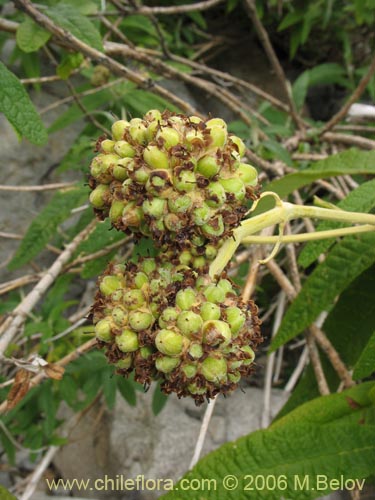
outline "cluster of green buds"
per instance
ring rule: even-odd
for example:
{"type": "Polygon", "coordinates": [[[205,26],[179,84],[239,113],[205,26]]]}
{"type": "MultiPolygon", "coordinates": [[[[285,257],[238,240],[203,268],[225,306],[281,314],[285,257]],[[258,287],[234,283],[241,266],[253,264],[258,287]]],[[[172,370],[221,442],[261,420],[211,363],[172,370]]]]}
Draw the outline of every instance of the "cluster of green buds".
{"type": "Polygon", "coordinates": [[[102,140],[99,146],[99,153],[91,163],[90,185],[92,189],[90,200],[100,220],[109,217],[113,226],[120,230],[138,236],[151,237],[159,248],[175,248],[179,251],[199,248],[197,255],[193,255],[190,264],[194,263],[194,257],[201,257],[207,246],[212,246],[208,251],[210,256],[223,240],[231,235],[234,228],[239,225],[247,209],[248,201],[258,196],[258,178],[256,169],[243,161],[246,150],[244,143],[239,137],[228,133],[226,123],[218,118],[203,120],[198,117],[151,110],[142,118],[116,121],[112,127],[112,139],[102,140]]]}
{"type": "Polygon", "coordinates": [[[231,281],[226,276],[213,280],[206,274],[202,274],[186,265],[176,265],[161,257],[154,258],[140,258],[137,263],[130,262],[125,265],[111,263],[106,272],[99,280],[99,287],[93,308],[93,317],[98,344],[105,349],[109,362],[115,364],[119,373],[126,375],[134,371],[135,380],[147,385],[153,380],[160,380],[162,390],[166,393],[176,392],[179,397],[190,396],[199,404],[219,393],[226,393],[236,388],[241,378],[251,372],[255,355],[254,351],[261,339],[256,305],[251,301],[245,304],[237,294],[231,281]]]}

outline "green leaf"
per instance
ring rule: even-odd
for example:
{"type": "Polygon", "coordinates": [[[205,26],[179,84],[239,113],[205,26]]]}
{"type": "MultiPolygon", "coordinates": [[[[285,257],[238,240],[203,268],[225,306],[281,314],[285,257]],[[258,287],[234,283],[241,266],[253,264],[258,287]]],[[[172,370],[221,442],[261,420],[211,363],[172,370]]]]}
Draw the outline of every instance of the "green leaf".
{"type": "Polygon", "coordinates": [[[308,71],[304,71],[294,82],[292,87],[292,91],[293,99],[298,110],[302,109],[305,101],[306,96],[310,81],[309,74],[311,73],[308,71]]]}
{"type": "Polygon", "coordinates": [[[0,484],[0,496],[2,499],[3,500],[17,500],[15,496],[10,493],[7,489],[0,484]]]}
{"type": "Polygon", "coordinates": [[[290,11],[284,18],[278,27],[278,31],[281,31],[286,29],[304,20],[304,12],[296,11],[290,11]]]}
{"type": "Polygon", "coordinates": [[[23,86],[16,76],[6,68],[4,64],[0,61],[0,78],[1,82],[0,89],[0,110],[6,117],[19,135],[28,138],[32,143],[40,145],[45,143],[48,138],[47,132],[40,117],[23,86]]]}
{"type": "MultiPolygon", "coordinates": [[[[141,15],[129,15],[122,21],[120,26],[128,38],[133,42],[138,45],[147,46],[155,46],[159,45],[159,37],[156,29],[149,17],[141,15]]],[[[163,33],[164,36],[164,30],[163,33]]]]}
{"type": "Polygon", "coordinates": [[[42,28],[37,24],[30,18],[26,17],[25,21],[22,22],[19,26],[16,33],[16,38],[17,44],[22,51],[28,53],[36,51],[42,47],[50,39],[51,35],[49,32],[42,28]]]}
{"type": "Polygon", "coordinates": [[[293,164],[291,157],[288,151],[277,142],[269,140],[267,141],[262,142],[262,145],[268,150],[275,154],[276,159],[280,160],[287,164],[288,166],[292,166],[293,164]]]}
{"type": "Polygon", "coordinates": [[[88,279],[96,277],[104,271],[108,264],[116,254],[116,250],[113,251],[105,255],[92,260],[85,263],[81,272],[81,277],[84,279],[88,279]]]}
{"type": "Polygon", "coordinates": [[[62,192],[57,192],[49,203],[44,208],[33,221],[30,226],[16,253],[9,264],[8,269],[13,270],[28,262],[36,256],[45,246],[55,233],[57,226],[70,216],[71,210],[76,207],[87,198],[87,188],[78,187],[62,192]]]}
{"type": "Polygon", "coordinates": [[[85,16],[78,12],[78,10],[68,5],[60,4],[46,9],[46,13],[54,22],[91,47],[102,52],[104,51],[101,36],[99,32],[92,22],[85,16]]]}
{"type": "MultiPolygon", "coordinates": [[[[350,193],[346,198],[338,203],[338,207],[344,210],[356,212],[369,212],[375,205],[375,179],[361,185],[350,193]]],[[[305,245],[298,258],[298,263],[306,268],[314,262],[319,256],[321,254],[328,250],[336,240],[335,238],[332,238],[323,240],[311,242],[305,245]]],[[[317,226],[316,231],[329,230],[347,226],[347,224],[329,221],[323,221],[317,226]]]]}
{"type": "Polygon", "coordinates": [[[116,399],[116,380],[114,375],[112,369],[107,370],[103,370],[102,374],[103,380],[103,392],[107,405],[110,410],[114,407],[116,399]]]}
{"type": "Polygon", "coordinates": [[[84,59],[83,55],[80,53],[70,53],[65,55],[60,63],[57,68],[56,72],[59,77],[64,80],[68,79],[72,72],[81,65],[84,59]]]}
{"type": "Polygon", "coordinates": [[[158,109],[161,111],[168,109],[175,112],[181,111],[175,106],[170,103],[161,97],[144,90],[135,89],[128,92],[123,96],[123,100],[124,104],[129,110],[133,115],[140,116],[144,115],[149,109],[158,109]]]}
{"type": "Polygon", "coordinates": [[[346,77],[346,73],[345,68],[340,65],[336,63],[325,63],[315,66],[309,70],[309,85],[330,84],[339,84],[345,87],[351,86],[346,77]]]}
{"type": "Polygon", "coordinates": [[[355,367],[353,374],[353,378],[356,380],[368,377],[375,371],[375,330],[371,337],[355,367]]]}
{"type": "Polygon", "coordinates": [[[116,376],[117,387],[123,398],[127,401],[129,405],[134,406],[136,405],[136,394],[134,386],[132,382],[121,376],[116,376]]]}
{"type": "Polygon", "coordinates": [[[162,410],[166,404],[168,400],[168,396],[161,392],[160,388],[160,384],[158,383],[155,387],[153,394],[152,401],[152,409],[155,416],[159,414],[162,410]]]}
{"type": "Polygon", "coordinates": [[[90,254],[100,250],[109,245],[126,238],[123,233],[113,230],[110,223],[109,219],[98,223],[93,232],[89,235],[87,239],[80,244],[76,251],[75,256],[86,254],[90,254]]]}
{"type": "Polygon", "coordinates": [[[375,261],[375,233],[369,233],[346,237],[336,244],[329,254],[324,262],[317,266],[313,272],[306,280],[301,291],[289,308],[271,345],[272,350],[276,349],[296,336],[311,324],[323,310],[330,309],[336,296],[342,292],[349,284],[375,261]]]}

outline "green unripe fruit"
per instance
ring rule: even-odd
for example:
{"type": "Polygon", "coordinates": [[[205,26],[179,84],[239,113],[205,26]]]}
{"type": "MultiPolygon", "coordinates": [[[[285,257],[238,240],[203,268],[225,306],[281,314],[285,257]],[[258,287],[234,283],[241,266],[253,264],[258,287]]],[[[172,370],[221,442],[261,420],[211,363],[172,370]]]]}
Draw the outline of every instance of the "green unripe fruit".
{"type": "Polygon", "coordinates": [[[179,313],[177,309],[172,307],[167,307],[162,313],[160,317],[158,322],[160,327],[162,328],[166,328],[170,323],[174,322],[177,318],[179,313]]]}
{"type": "Polygon", "coordinates": [[[169,210],[173,213],[186,213],[192,204],[192,202],[191,198],[187,195],[183,195],[176,198],[171,198],[168,200],[168,204],[169,210]]]}
{"type": "Polygon", "coordinates": [[[212,260],[216,257],[217,253],[217,249],[215,246],[211,245],[206,245],[205,249],[205,253],[206,257],[208,260],[212,260]]]}
{"type": "Polygon", "coordinates": [[[151,355],[153,352],[152,348],[150,347],[141,347],[140,350],[140,354],[143,359],[148,359],[151,355]]]}
{"type": "Polygon", "coordinates": [[[238,333],[243,326],[246,320],[245,314],[237,307],[228,307],[225,312],[226,314],[226,319],[230,326],[232,331],[234,334],[238,333]]]}
{"type": "Polygon", "coordinates": [[[166,329],[162,329],[157,333],[155,340],[155,344],[158,350],[164,354],[168,356],[176,356],[182,353],[183,345],[183,336],[171,330],[166,329]]]}
{"type": "Polygon", "coordinates": [[[179,290],[176,295],[176,306],[183,310],[188,310],[192,307],[196,300],[196,295],[195,291],[191,288],[190,287],[182,290],[179,290]]]}
{"type": "Polygon", "coordinates": [[[121,289],[119,289],[117,290],[111,294],[111,299],[112,297],[113,302],[120,302],[122,300],[123,294],[123,290],[121,289]]]}
{"type": "Polygon", "coordinates": [[[204,142],[204,137],[202,132],[194,129],[186,132],[185,136],[185,140],[188,145],[201,144],[205,143],[204,142]]]}
{"type": "Polygon", "coordinates": [[[242,361],[242,364],[246,366],[252,364],[255,358],[255,354],[253,350],[252,350],[250,346],[245,346],[241,348],[241,352],[242,351],[247,354],[247,358],[242,361]]]}
{"type": "Polygon", "coordinates": [[[95,326],[95,334],[98,339],[104,342],[109,342],[112,340],[111,329],[111,322],[106,319],[101,319],[95,326]]]}
{"type": "Polygon", "coordinates": [[[198,124],[204,121],[200,118],[200,117],[193,115],[189,117],[189,120],[191,123],[198,124]]]}
{"type": "Polygon", "coordinates": [[[183,366],[182,370],[187,378],[189,379],[195,377],[195,376],[197,372],[197,366],[193,364],[188,364],[183,366]]]}
{"type": "Polygon", "coordinates": [[[94,207],[99,209],[104,207],[106,203],[105,203],[107,198],[110,194],[110,189],[108,185],[103,184],[99,184],[90,194],[89,198],[90,202],[94,207]]]}
{"type": "Polygon", "coordinates": [[[227,365],[224,359],[220,358],[208,357],[201,363],[201,372],[207,381],[212,382],[221,383],[226,381],[227,375],[227,365]]]}
{"type": "Polygon", "coordinates": [[[217,237],[222,235],[224,231],[224,224],[223,219],[221,215],[218,215],[207,223],[202,226],[202,230],[204,234],[208,237],[217,237]]]}
{"type": "Polygon", "coordinates": [[[200,359],[203,355],[203,349],[201,344],[195,343],[191,343],[188,350],[189,355],[194,359],[200,359]]]}
{"type": "Polygon", "coordinates": [[[143,219],[143,212],[141,208],[135,206],[135,203],[130,203],[126,205],[125,205],[123,210],[122,219],[123,224],[128,227],[139,227],[139,226],[143,219]]]}
{"type": "Polygon", "coordinates": [[[150,275],[152,272],[156,270],[156,263],[154,259],[150,258],[145,258],[141,264],[141,267],[143,271],[146,275],[150,275]]]}
{"type": "Polygon", "coordinates": [[[228,134],[227,131],[227,127],[225,121],[218,118],[207,120],[206,125],[210,130],[210,134],[212,141],[212,146],[222,148],[226,143],[228,134]]]}
{"type": "Polygon", "coordinates": [[[105,153],[113,153],[114,151],[115,141],[109,140],[110,139],[106,139],[101,142],[100,147],[101,151],[105,153]]]}
{"type": "Polygon", "coordinates": [[[198,387],[196,383],[193,383],[188,385],[188,391],[193,395],[204,395],[206,392],[206,388],[204,387],[198,387]]]}
{"type": "Polygon", "coordinates": [[[156,137],[157,140],[162,139],[164,147],[167,149],[177,145],[180,141],[180,137],[178,131],[170,127],[163,127],[157,132],[156,137]]]}
{"type": "Polygon", "coordinates": [[[193,268],[196,269],[204,268],[205,267],[207,263],[205,257],[201,256],[194,258],[192,265],[193,268]]]}
{"type": "Polygon", "coordinates": [[[115,307],[112,312],[112,318],[115,323],[115,324],[120,326],[126,321],[127,317],[127,315],[123,308],[119,307],[115,307]]]}
{"type": "Polygon", "coordinates": [[[118,361],[117,362],[115,366],[119,369],[129,369],[132,365],[132,357],[133,356],[129,355],[118,361]]]}
{"type": "Polygon", "coordinates": [[[103,295],[108,296],[110,295],[117,290],[121,288],[122,288],[122,284],[121,279],[115,276],[105,276],[102,280],[99,286],[100,290],[103,295]]]}
{"type": "Polygon", "coordinates": [[[130,121],[129,128],[129,132],[132,139],[139,144],[143,145],[147,143],[147,128],[141,119],[135,118],[130,121]]]}
{"type": "Polygon", "coordinates": [[[245,155],[246,151],[246,147],[244,143],[238,136],[232,135],[231,134],[230,138],[234,145],[235,144],[237,146],[238,152],[240,156],[241,157],[243,157],[245,155]]]}
{"type": "Polygon", "coordinates": [[[224,301],[225,297],[225,291],[220,287],[216,285],[210,285],[204,290],[204,294],[207,300],[207,301],[215,303],[220,303],[224,301]]]}
{"type": "Polygon", "coordinates": [[[228,374],[228,380],[233,383],[236,384],[241,380],[241,376],[240,372],[236,371],[236,372],[228,374]]]}
{"type": "Polygon", "coordinates": [[[164,373],[169,373],[173,371],[178,366],[180,362],[180,358],[172,358],[167,356],[163,356],[156,359],[155,364],[156,369],[161,372],[164,373]]]}
{"type": "Polygon", "coordinates": [[[118,164],[113,167],[112,174],[115,179],[122,181],[126,180],[128,177],[128,169],[126,164],[120,164],[125,160],[129,160],[133,163],[133,160],[127,158],[125,159],[119,160],[118,164]]]}
{"type": "Polygon", "coordinates": [[[129,326],[136,331],[140,331],[148,329],[152,324],[154,319],[152,314],[149,312],[138,310],[140,311],[132,311],[129,315],[129,326]]]}
{"type": "Polygon", "coordinates": [[[136,152],[132,145],[125,141],[121,140],[116,142],[114,146],[114,150],[120,157],[125,158],[132,158],[135,156],[136,152]]]}
{"type": "Polygon", "coordinates": [[[192,253],[187,250],[185,250],[179,254],[179,262],[183,265],[189,266],[190,263],[192,259],[192,253]]]}
{"type": "Polygon", "coordinates": [[[208,185],[207,192],[207,197],[206,202],[209,207],[216,208],[220,207],[225,203],[226,199],[226,193],[224,188],[220,182],[213,182],[208,185]]]}
{"type": "Polygon", "coordinates": [[[191,311],[184,311],[177,317],[177,325],[180,330],[183,334],[188,336],[193,333],[197,333],[201,329],[203,322],[202,318],[197,314],[191,311]]]}
{"type": "Polygon", "coordinates": [[[146,284],[149,282],[148,278],[146,274],[142,272],[138,272],[135,276],[134,280],[135,286],[139,289],[140,289],[146,284]]]}
{"type": "Polygon", "coordinates": [[[203,341],[210,345],[220,345],[225,348],[229,343],[231,339],[231,331],[229,325],[223,321],[217,320],[209,320],[204,323],[203,328],[203,341]]]}
{"type": "Polygon", "coordinates": [[[167,203],[166,200],[164,200],[160,198],[154,198],[150,200],[145,200],[142,205],[142,208],[145,214],[149,215],[155,218],[159,218],[164,214],[166,207],[167,203]]]}
{"type": "Polygon", "coordinates": [[[232,370],[236,370],[240,368],[242,365],[242,361],[230,361],[228,364],[228,369],[232,370]]]}
{"type": "Polygon", "coordinates": [[[153,110],[149,110],[144,116],[144,119],[150,122],[154,122],[154,121],[158,122],[161,121],[162,118],[161,113],[160,111],[156,109],[151,109],[153,110]]]}
{"type": "Polygon", "coordinates": [[[129,122],[124,120],[119,120],[115,122],[114,122],[111,128],[113,139],[116,141],[123,140],[125,131],[129,128],[129,122]]]}
{"type": "Polygon", "coordinates": [[[169,165],[169,161],[167,153],[161,150],[157,146],[151,145],[144,149],[143,156],[145,162],[153,169],[168,169],[169,165]]]}
{"type": "Polygon", "coordinates": [[[222,179],[219,181],[227,193],[231,193],[235,196],[236,200],[241,201],[245,198],[246,192],[245,187],[243,182],[240,178],[234,177],[226,179],[222,179]]]}
{"type": "Polygon", "coordinates": [[[197,171],[203,175],[208,178],[212,177],[218,173],[220,169],[220,165],[219,165],[215,156],[207,155],[206,155],[198,161],[197,166],[197,171]]]}
{"type": "Polygon", "coordinates": [[[116,263],[118,264],[113,265],[112,272],[117,275],[117,274],[122,275],[124,274],[126,267],[124,264],[116,263]]]}
{"type": "Polygon", "coordinates": [[[157,121],[153,121],[148,124],[146,134],[148,142],[150,142],[155,139],[156,134],[158,130],[160,127],[160,123],[157,121]]]}
{"type": "Polygon", "coordinates": [[[202,318],[204,321],[213,320],[219,320],[221,315],[221,311],[219,306],[218,306],[214,303],[210,302],[207,302],[203,303],[200,309],[200,314],[202,318]]]}
{"type": "Polygon", "coordinates": [[[196,187],[196,178],[195,173],[191,171],[185,170],[180,173],[177,178],[174,179],[174,187],[179,191],[184,192],[189,192],[195,189],[196,187]]]}
{"type": "Polygon", "coordinates": [[[257,185],[258,181],[258,174],[256,169],[252,166],[247,164],[241,163],[237,170],[237,174],[244,183],[246,185],[254,186],[257,185]]]}
{"type": "Polygon", "coordinates": [[[132,352],[136,351],[139,347],[138,337],[136,333],[132,330],[124,329],[121,334],[116,336],[115,339],[116,344],[122,352],[132,352]]]}
{"type": "Polygon", "coordinates": [[[221,279],[220,281],[219,279],[218,286],[222,289],[223,289],[225,293],[229,293],[232,292],[233,294],[233,288],[232,284],[229,280],[225,279],[221,279]]]}
{"type": "Polygon", "coordinates": [[[145,303],[145,299],[142,291],[138,289],[134,289],[136,290],[130,290],[126,292],[125,293],[123,299],[124,304],[131,310],[134,310],[140,308],[145,303]]]}
{"type": "Polygon", "coordinates": [[[192,213],[194,225],[201,226],[208,222],[211,216],[211,210],[206,203],[202,203],[202,206],[195,208],[192,213]]]}
{"type": "Polygon", "coordinates": [[[135,181],[141,184],[146,184],[147,180],[148,181],[150,174],[150,169],[147,167],[142,165],[134,171],[133,177],[135,181]]]}
{"type": "Polygon", "coordinates": [[[122,201],[113,200],[111,206],[109,213],[110,221],[114,222],[118,221],[122,216],[124,208],[124,205],[122,201]]]}

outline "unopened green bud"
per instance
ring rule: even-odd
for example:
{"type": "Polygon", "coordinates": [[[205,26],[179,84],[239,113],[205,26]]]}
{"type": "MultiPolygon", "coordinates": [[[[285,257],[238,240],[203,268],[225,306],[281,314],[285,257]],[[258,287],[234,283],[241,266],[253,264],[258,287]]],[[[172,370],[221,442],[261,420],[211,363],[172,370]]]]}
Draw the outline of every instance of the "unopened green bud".
{"type": "Polygon", "coordinates": [[[207,381],[212,382],[221,383],[226,381],[227,375],[227,365],[224,359],[220,358],[208,357],[201,363],[201,374],[205,377],[207,381]]]}
{"type": "Polygon", "coordinates": [[[217,237],[222,235],[224,231],[224,224],[223,219],[221,215],[218,215],[207,223],[202,226],[202,230],[204,234],[208,237],[217,237]]]}
{"type": "Polygon", "coordinates": [[[225,144],[228,136],[226,124],[224,120],[217,118],[206,121],[206,125],[210,130],[210,135],[212,139],[212,146],[217,147],[223,147],[225,144]]]}
{"type": "Polygon", "coordinates": [[[127,370],[128,369],[132,366],[132,362],[133,360],[131,355],[128,355],[118,361],[115,366],[119,369],[123,369],[127,370]]]}
{"type": "Polygon", "coordinates": [[[234,195],[236,199],[236,200],[241,201],[245,198],[246,192],[245,187],[243,182],[240,178],[236,177],[226,179],[222,179],[219,181],[223,187],[226,192],[226,193],[230,193],[234,195]]]}
{"type": "Polygon", "coordinates": [[[160,317],[158,322],[160,327],[162,328],[166,328],[169,324],[175,322],[179,314],[177,309],[172,307],[167,307],[162,313],[160,317]]]}
{"type": "Polygon", "coordinates": [[[183,192],[189,192],[195,189],[196,187],[196,178],[195,173],[189,170],[183,170],[174,181],[174,185],[177,190],[183,192]]]}
{"type": "Polygon", "coordinates": [[[166,329],[162,329],[157,333],[155,340],[155,344],[158,350],[164,354],[168,356],[176,356],[182,353],[183,345],[183,336],[171,330],[166,329]]]}
{"type": "Polygon", "coordinates": [[[127,315],[123,308],[122,308],[118,306],[113,309],[112,314],[113,322],[114,320],[115,324],[120,326],[126,321],[127,317],[127,315]]]}
{"type": "Polygon", "coordinates": [[[183,310],[188,310],[192,307],[196,300],[196,294],[194,290],[190,287],[189,288],[183,289],[178,291],[176,295],[176,306],[183,310]]]}
{"type": "Polygon", "coordinates": [[[124,208],[124,205],[122,201],[114,200],[111,205],[110,211],[109,212],[109,216],[111,221],[114,222],[118,221],[122,216],[124,208]]]}
{"type": "Polygon", "coordinates": [[[195,234],[197,235],[193,235],[191,241],[194,246],[198,247],[204,245],[206,241],[205,237],[201,235],[199,235],[195,234]]]}
{"type": "Polygon", "coordinates": [[[129,128],[129,122],[124,120],[119,120],[115,122],[114,122],[111,128],[112,132],[113,138],[116,141],[122,140],[124,137],[125,130],[129,128]]]}
{"type": "Polygon", "coordinates": [[[237,148],[240,157],[242,157],[244,156],[246,151],[246,147],[244,143],[238,136],[232,135],[231,134],[230,138],[233,143],[237,148]]]}
{"type": "Polygon", "coordinates": [[[148,142],[150,142],[154,140],[157,132],[160,127],[160,123],[157,121],[153,121],[148,124],[146,134],[148,142]]]}
{"type": "Polygon", "coordinates": [[[157,196],[162,193],[171,186],[171,176],[170,171],[165,169],[163,170],[158,169],[150,172],[149,178],[146,184],[146,188],[147,192],[153,194],[157,196]]]}
{"type": "Polygon", "coordinates": [[[132,311],[129,315],[129,323],[132,329],[136,331],[140,331],[148,329],[152,324],[154,319],[152,314],[150,312],[146,311],[139,310],[137,311],[132,311]]]}
{"type": "Polygon", "coordinates": [[[228,369],[232,370],[236,371],[235,370],[239,369],[242,365],[242,361],[230,361],[228,364],[228,369]]]}
{"type": "Polygon", "coordinates": [[[102,294],[106,296],[110,295],[115,291],[121,288],[122,288],[122,284],[121,279],[116,276],[105,276],[102,280],[99,287],[102,294]]]}
{"type": "Polygon", "coordinates": [[[100,147],[101,151],[105,153],[113,153],[114,151],[115,141],[109,140],[110,139],[106,139],[101,142],[100,147]]]}
{"type": "Polygon", "coordinates": [[[128,171],[126,167],[122,165],[118,164],[116,165],[115,165],[112,171],[112,174],[114,178],[120,181],[124,181],[125,180],[128,178],[128,171]]]}
{"type": "Polygon", "coordinates": [[[132,145],[127,142],[128,141],[121,140],[116,142],[114,146],[114,150],[120,157],[125,158],[132,158],[135,156],[136,152],[132,145]]]}
{"type": "Polygon", "coordinates": [[[179,196],[175,198],[171,198],[168,200],[168,204],[169,210],[173,213],[185,213],[190,207],[192,203],[192,202],[191,198],[187,195],[182,195],[184,196],[179,196]]]}
{"type": "Polygon", "coordinates": [[[150,145],[145,148],[143,153],[143,157],[146,163],[153,169],[168,169],[169,165],[169,159],[167,153],[161,150],[155,145],[150,145]]]}
{"type": "Polygon", "coordinates": [[[204,303],[203,303],[200,309],[200,314],[202,318],[204,321],[213,320],[219,320],[221,315],[221,311],[219,306],[214,303],[210,302],[206,302],[204,303]]]}
{"type": "Polygon", "coordinates": [[[134,310],[140,308],[145,303],[145,299],[142,291],[138,289],[133,289],[135,290],[130,290],[126,292],[125,293],[123,299],[124,304],[131,310],[134,310]]]}
{"type": "Polygon", "coordinates": [[[201,329],[203,322],[202,318],[197,314],[191,311],[184,311],[177,317],[177,325],[180,330],[183,334],[188,336],[193,333],[197,333],[201,329]]]}
{"type": "Polygon", "coordinates": [[[149,215],[156,218],[160,218],[163,214],[165,211],[167,203],[166,200],[159,198],[153,198],[150,200],[145,200],[142,205],[142,208],[145,214],[149,215]]]}
{"type": "Polygon", "coordinates": [[[95,326],[95,334],[98,339],[104,342],[110,342],[112,338],[111,331],[111,325],[110,321],[106,319],[101,319],[95,326]]]}
{"type": "Polygon", "coordinates": [[[133,330],[124,329],[121,334],[116,336],[115,339],[116,344],[122,352],[132,352],[136,351],[139,347],[138,336],[133,330]]]}
{"type": "Polygon", "coordinates": [[[226,319],[230,326],[233,333],[235,334],[239,332],[239,331],[243,326],[246,320],[246,316],[245,315],[238,307],[228,307],[225,312],[226,316],[226,319]]]}
{"type": "Polygon", "coordinates": [[[225,292],[222,288],[217,286],[218,285],[210,285],[204,290],[204,294],[206,298],[209,302],[218,303],[220,303],[224,301],[225,297],[225,292]]]}
{"type": "Polygon", "coordinates": [[[111,294],[111,299],[112,297],[113,302],[120,302],[122,299],[123,295],[123,291],[122,289],[118,289],[111,294]]]}
{"type": "Polygon", "coordinates": [[[203,328],[203,341],[210,345],[216,345],[221,344],[222,348],[228,345],[231,339],[231,331],[229,325],[223,321],[217,320],[209,320],[204,323],[203,328]]]}
{"type": "Polygon", "coordinates": [[[173,358],[168,356],[161,356],[163,357],[158,357],[155,361],[155,366],[157,370],[163,373],[169,373],[173,371],[179,364],[181,359],[177,358],[173,358]]]}
{"type": "Polygon", "coordinates": [[[201,226],[208,222],[211,216],[211,210],[207,204],[206,203],[202,203],[201,207],[196,207],[192,212],[193,221],[195,225],[200,226],[201,226]]]}
{"type": "Polygon", "coordinates": [[[99,184],[90,194],[89,198],[90,202],[95,208],[99,208],[99,209],[104,207],[106,203],[106,201],[110,194],[110,189],[108,185],[103,184],[99,184]]]}
{"type": "Polygon", "coordinates": [[[187,378],[189,379],[195,377],[195,376],[197,372],[197,366],[193,364],[187,364],[183,366],[182,370],[187,378]]]}
{"type": "Polygon", "coordinates": [[[225,203],[226,199],[226,193],[224,187],[218,182],[213,182],[208,185],[206,202],[209,207],[216,208],[221,207],[225,203]]]}
{"type": "Polygon", "coordinates": [[[197,171],[203,175],[204,176],[208,178],[212,177],[218,173],[220,169],[220,166],[215,156],[207,155],[206,155],[198,161],[197,166],[197,171]]]}
{"type": "Polygon", "coordinates": [[[201,344],[195,343],[191,343],[188,351],[189,355],[194,359],[200,359],[203,355],[203,349],[201,344]]]}
{"type": "Polygon", "coordinates": [[[246,366],[252,364],[255,358],[255,354],[253,350],[252,350],[250,346],[245,346],[241,348],[241,352],[242,351],[247,354],[247,358],[246,359],[242,361],[242,364],[246,366]]]}
{"type": "Polygon", "coordinates": [[[244,183],[245,185],[256,186],[258,182],[258,174],[256,169],[252,166],[247,164],[241,163],[237,170],[237,174],[241,179],[244,183]]]}
{"type": "Polygon", "coordinates": [[[162,139],[164,147],[167,149],[177,145],[180,141],[180,137],[178,131],[170,127],[163,127],[158,131],[156,135],[156,139],[162,139]]]}

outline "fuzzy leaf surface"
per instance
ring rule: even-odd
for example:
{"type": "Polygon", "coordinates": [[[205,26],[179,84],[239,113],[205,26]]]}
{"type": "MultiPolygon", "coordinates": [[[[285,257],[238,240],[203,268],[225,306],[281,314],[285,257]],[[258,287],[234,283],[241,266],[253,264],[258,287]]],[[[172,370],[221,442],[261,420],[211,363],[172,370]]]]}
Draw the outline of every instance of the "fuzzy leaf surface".
{"type": "Polygon", "coordinates": [[[42,47],[48,41],[51,36],[49,32],[37,25],[31,18],[27,17],[19,26],[16,33],[16,38],[17,44],[22,51],[28,53],[36,51],[42,47]]]}

